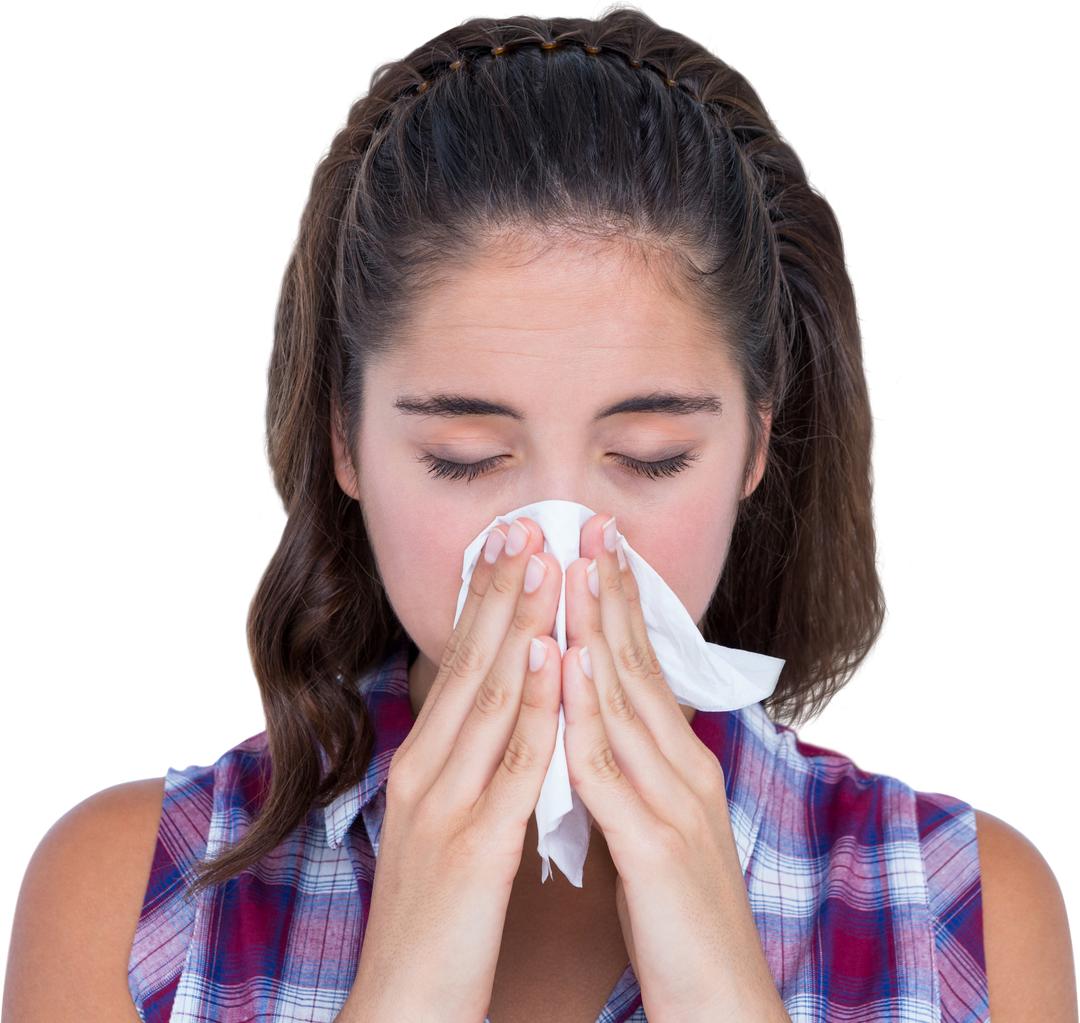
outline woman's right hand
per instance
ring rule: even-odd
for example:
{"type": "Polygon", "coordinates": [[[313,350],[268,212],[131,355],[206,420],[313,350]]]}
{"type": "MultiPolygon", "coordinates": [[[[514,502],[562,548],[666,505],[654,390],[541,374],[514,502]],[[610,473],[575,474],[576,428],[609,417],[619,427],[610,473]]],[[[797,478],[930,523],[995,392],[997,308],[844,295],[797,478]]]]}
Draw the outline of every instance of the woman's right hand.
{"type": "Polygon", "coordinates": [[[543,536],[537,523],[522,518],[505,530],[494,530],[473,574],[469,593],[436,678],[414,726],[391,762],[371,905],[357,976],[338,1023],[395,1020],[482,1023],[488,1008],[510,892],[520,862],[527,823],[535,807],[556,739],[561,691],[561,657],[552,633],[561,588],[561,569],[552,555],[542,553],[543,536]]]}

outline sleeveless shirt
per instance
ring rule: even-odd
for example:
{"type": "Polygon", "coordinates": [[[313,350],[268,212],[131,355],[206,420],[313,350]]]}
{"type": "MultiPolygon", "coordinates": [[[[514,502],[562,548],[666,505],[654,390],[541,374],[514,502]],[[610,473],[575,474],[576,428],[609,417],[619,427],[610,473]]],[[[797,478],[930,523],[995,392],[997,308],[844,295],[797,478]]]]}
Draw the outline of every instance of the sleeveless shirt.
{"type": "MultiPolygon", "coordinates": [[[[722,765],[734,834],[755,920],[772,976],[794,1023],[843,1020],[847,1023],[972,1023],[989,1020],[982,932],[981,893],[974,810],[948,796],[915,792],[894,778],[866,773],[838,754],[801,743],[793,731],[773,723],[759,704],[729,713],[697,713],[691,727],[722,765]]],[[[191,897],[186,892],[195,865],[242,837],[267,795],[270,764],[265,733],[241,743],[212,766],[169,771],[153,865],[129,963],[129,990],[145,1023],[247,1023],[251,1021],[332,1021],[345,1003],[355,975],[370,904],[390,759],[412,726],[405,652],[400,650],[360,682],[375,731],[375,751],[362,781],[324,808],[310,811],[304,823],[270,854],[238,876],[191,897]]],[[[645,1023],[639,986],[629,965],[605,1004],[597,1023],[645,1023]]]]}

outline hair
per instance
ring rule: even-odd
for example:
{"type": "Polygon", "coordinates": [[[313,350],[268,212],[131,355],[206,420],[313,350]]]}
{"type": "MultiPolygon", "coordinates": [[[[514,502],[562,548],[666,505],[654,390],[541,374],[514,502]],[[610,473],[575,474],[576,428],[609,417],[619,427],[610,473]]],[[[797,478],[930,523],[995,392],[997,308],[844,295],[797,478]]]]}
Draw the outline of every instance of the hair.
{"type": "Polygon", "coordinates": [[[786,664],[767,707],[775,719],[795,723],[817,714],[849,678],[877,638],[884,617],[871,511],[871,421],[855,304],[836,219],[745,79],[700,45],[630,9],[613,9],[597,20],[525,17],[469,20],[377,71],[318,167],[283,281],[270,366],[267,423],[269,461],[289,520],[250,608],[249,643],[265,709],[272,772],[265,804],[242,840],[204,868],[199,887],[224,880],[261,859],[317,808],[359,782],[373,753],[373,729],[356,681],[408,639],[385,594],[359,506],[336,483],[331,446],[332,418],[355,441],[365,364],[390,343],[412,297],[447,256],[466,254],[499,230],[582,229],[663,241],[683,253],[693,281],[738,365],[756,424],[771,416],[764,478],[739,509],[723,571],[701,626],[707,640],[785,658],[786,664]]]}

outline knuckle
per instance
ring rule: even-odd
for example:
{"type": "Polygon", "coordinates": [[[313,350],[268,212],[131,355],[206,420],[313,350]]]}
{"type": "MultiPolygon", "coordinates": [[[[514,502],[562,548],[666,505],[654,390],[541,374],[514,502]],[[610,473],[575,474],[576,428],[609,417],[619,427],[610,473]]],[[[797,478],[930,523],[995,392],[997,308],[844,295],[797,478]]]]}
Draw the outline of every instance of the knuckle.
{"type": "Polygon", "coordinates": [[[455,631],[451,636],[444,650],[440,664],[440,670],[446,672],[450,671],[454,664],[460,644],[460,635],[455,631]]]}
{"type": "Polygon", "coordinates": [[[621,776],[621,771],[617,764],[613,753],[608,743],[604,742],[596,744],[590,751],[587,760],[588,766],[593,774],[602,781],[615,781],[621,776]]]}
{"type": "Polygon", "coordinates": [[[706,797],[712,800],[722,796],[726,797],[724,772],[717,758],[706,748],[702,746],[699,762],[695,774],[706,797]]]}
{"type": "Polygon", "coordinates": [[[420,779],[409,758],[395,755],[390,764],[387,780],[386,798],[388,804],[411,806],[418,802],[421,794],[420,779]]]}
{"type": "Polygon", "coordinates": [[[480,560],[477,561],[469,582],[469,596],[465,597],[465,605],[471,601],[478,605],[484,600],[484,596],[491,584],[491,580],[495,577],[495,565],[489,565],[485,559],[483,552],[481,552],[480,560]]]}
{"type": "Polygon", "coordinates": [[[469,636],[465,636],[459,641],[452,663],[453,670],[458,675],[479,673],[483,668],[485,661],[484,654],[478,643],[469,636]]]}
{"type": "Polygon", "coordinates": [[[519,633],[527,633],[533,631],[534,619],[532,614],[525,608],[518,606],[512,618],[511,625],[512,630],[519,633]]]}
{"type": "Polygon", "coordinates": [[[490,674],[478,689],[475,701],[476,708],[484,717],[497,716],[509,704],[511,695],[509,689],[502,680],[490,674]]]}
{"type": "Polygon", "coordinates": [[[622,686],[615,686],[607,698],[607,705],[610,713],[614,719],[624,723],[634,720],[636,713],[626,692],[622,686]]]}
{"type": "Polygon", "coordinates": [[[621,646],[619,650],[619,662],[622,669],[627,673],[635,677],[647,674],[649,670],[648,659],[637,644],[631,642],[621,646]]]}
{"type": "Polygon", "coordinates": [[[613,596],[617,596],[620,592],[622,588],[621,579],[619,573],[612,573],[608,578],[603,581],[602,585],[606,588],[607,592],[613,596]]]}
{"type": "Polygon", "coordinates": [[[502,762],[508,774],[515,776],[527,775],[537,764],[537,757],[532,745],[519,736],[514,734],[508,744],[502,762]]]}
{"type": "Polygon", "coordinates": [[[473,574],[470,579],[469,588],[469,593],[472,598],[482,599],[487,591],[490,581],[487,577],[487,573],[482,573],[478,568],[473,574]]]}
{"type": "Polygon", "coordinates": [[[489,590],[500,596],[507,597],[516,594],[516,584],[513,579],[501,573],[497,573],[492,576],[489,585],[489,590]]]}

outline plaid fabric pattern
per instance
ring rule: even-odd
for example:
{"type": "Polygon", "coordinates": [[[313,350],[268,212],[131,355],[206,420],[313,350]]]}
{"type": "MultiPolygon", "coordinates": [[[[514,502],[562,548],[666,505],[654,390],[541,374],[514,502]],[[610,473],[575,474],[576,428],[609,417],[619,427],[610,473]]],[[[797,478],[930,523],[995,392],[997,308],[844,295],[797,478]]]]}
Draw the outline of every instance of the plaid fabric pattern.
{"type": "MultiPolygon", "coordinates": [[[[733,829],[757,926],[774,980],[794,1022],[969,1023],[988,1020],[979,873],[974,814],[970,806],[945,796],[917,793],[893,778],[867,774],[836,753],[802,744],[791,730],[773,724],[759,705],[726,714],[697,713],[693,729],[723,766],[733,829]]],[[[332,1021],[346,1000],[356,971],[370,900],[391,756],[412,726],[404,652],[399,652],[361,684],[376,730],[376,752],[361,783],[323,810],[311,810],[304,824],[269,856],[234,879],[190,898],[185,893],[194,865],[240,837],[265,798],[270,768],[265,735],[256,736],[227,753],[216,765],[169,772],[154,862],[129,965],[130,990],[145,1023],[248,1023],[252,1021],[332,1021]]],[[[638,982],[629,966],[609,998],[597,1023],[645,1023],[638,982]]]]}

